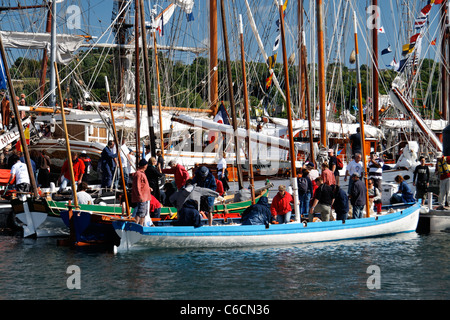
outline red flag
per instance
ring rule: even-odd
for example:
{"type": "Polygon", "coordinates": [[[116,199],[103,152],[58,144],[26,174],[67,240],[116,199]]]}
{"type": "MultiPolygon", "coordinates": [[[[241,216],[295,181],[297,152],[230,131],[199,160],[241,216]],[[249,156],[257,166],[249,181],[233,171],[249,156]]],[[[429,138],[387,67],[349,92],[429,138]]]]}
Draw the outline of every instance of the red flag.
{"type": "Polygon", "coordinates": [[[436,37],[435,39],[431,41],[431,45],[436,45],[436,37]]]}
{"type": "Polygon", "coordinates": [[[273,71],[266,80],[266,91],[271,85],[272,83],[273,71]]]}

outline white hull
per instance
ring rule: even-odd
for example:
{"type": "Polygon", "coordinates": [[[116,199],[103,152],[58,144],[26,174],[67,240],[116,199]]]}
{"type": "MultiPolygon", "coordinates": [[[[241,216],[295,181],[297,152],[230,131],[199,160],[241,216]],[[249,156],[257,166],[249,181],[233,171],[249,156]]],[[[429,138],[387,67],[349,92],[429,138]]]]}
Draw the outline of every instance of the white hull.
{"type": "Polygon", "coordinates": [[[380,236],[415,231],[418,223],[420,204],[416,204],[404,210],[381,216],[370,218],[348,220],[344,223],[340,221],[310,223],[306,225],[299,223],[293,223],[278,225],[271,225],[267,228],[263,225],[245,225],[203,226],[199,228],[189,227],[143,227],[133,223],[118,222],[112,224],[121,239],[121,243],[117,250],[127,250],[136,244],[153,248],[220,248],[289,245],[314,242],[332,241],[380,236]]]}

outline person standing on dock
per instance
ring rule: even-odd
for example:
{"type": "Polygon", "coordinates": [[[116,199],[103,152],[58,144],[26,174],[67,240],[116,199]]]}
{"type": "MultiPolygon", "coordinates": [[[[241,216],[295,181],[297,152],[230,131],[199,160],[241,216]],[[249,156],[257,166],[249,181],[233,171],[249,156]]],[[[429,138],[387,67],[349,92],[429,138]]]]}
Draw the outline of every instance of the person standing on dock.
{"type": "Polygon", "coordinates": [[[415,196],[416,200],[422,199],[423,203],[424,202],[426,197],[429,185],[430,173],[428,166],[426,166],[425,161],[425,157],[421,156],[419,159],[420,163],[415,169],[414,171],[413,180],[413,185],[416,186],[416,194],[415,196]]]}
{"type": "Polygon", "coordinates": [[[331,209],[334,202],[334,194],[331,186],[328,185],[323,182],[323,178],[319,176],[315,180],[318,187],[314,193],[312,206],[311,206],[309,214],[309,222],[314,222],[314,214],[320,214],[320,219],[323,221],[330,221],[331,215],[331,209]]]}
{"type": "Polygon", "coordinates": [[[367,192],[365,184],[361,179],[360,181],[360,176],[357,172],[351,175],[351,179],[353,182],[351,190],[349,194],[350,201],[352,205],[353,211],[353,218],[355,219],[359,218],[363,218],[363,211],[366,204],[366,194],[367,192]]]}
{"type": "Polygon", "coordinates": [[[448,163],[450,160],[450,156],[442,156],[442,153],[438,158],[436,164],[436,172],[439,176],[440,181],[439,188],[439,196],[438,201],[439,203],[438,210],[444,210],[446,203],[450,203],[450,167],[448,163]]]}
{"type": "Polygon", "coordinates": [[[336,184],[335,176],[333,172],[329,169],[329,166],[327,162],[323,162],[321,166],[322,170],[321,176],[323,180],[323,184],[324,183],[328,185],[331,186],[336,184]]]}
{"type": "MultiPolygon", "coordinates": [[[[353,176],[353,174],[357,174],[359,178],[363,170],[362,166],[362,164],[363,166],[361,153],[356,153],[353,160],[347,165],[346,172],[344,179],[344,181],[347,181],[347,177],[349,176],[353,176]]],[[[348,185],[348,189],[347,193],[350,195],[353,184],[353,179],[350,178],[348,185]]]]}

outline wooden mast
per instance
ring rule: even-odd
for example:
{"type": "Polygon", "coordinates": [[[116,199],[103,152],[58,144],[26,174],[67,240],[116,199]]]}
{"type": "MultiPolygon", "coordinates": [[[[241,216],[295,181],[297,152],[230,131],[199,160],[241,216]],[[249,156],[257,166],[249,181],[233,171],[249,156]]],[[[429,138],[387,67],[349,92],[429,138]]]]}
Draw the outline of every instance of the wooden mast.
{"type": "Polygon", "coordinates": [[[18,126],[21,144],[26,162],[28,172],[30,180],[33,193],[35,197],[39,197],[37,186],[31,163],[31,159],[28,150],[28,146],[26,142],[26,139],[20,114],[17,103],[15,92],[13,85],[7,61],[6,54],[3,43],[2,37],[0,34],[0,49],[2,62],[4,69],[11,100],[10,103],[12,104],[16,120],[16,125],[18,126]]]}
{"type": "Polygon", "coordinates": [[[304,74],[302,65],[303,63],[302,59],[303,53],[303,0],[297,0],[298,32],[298,54],[299,58],[298,65],[299,63],[298,82],[299,88],[298,92],[299,110],[300,110],[299,114],[301,119],[306,119],[307,114],[306,110],[305,99],[305,90],[306,74],[304,74]]]}
{"type": "Polygon", "coordinates": [[[357,33],[357,23],[356,12],[354,12],[354,37],[355,43],[356,63],[357,81],[358,103],[359,115],[360,125],[361,145],[362,155],[363,169],[366,188],[366,217],[370,216],[369,198],[368,191],[367,166],[366,156],[367,150],[366,151],[365,136],[364,124],[363,113],[362,99],[361,78],[359,60],[358,38],[357,33]]]}
{"type": "Polygon", "coordinates": [[[115,120],[111,101],[111,97],[109,85],[107,76],[105,76],[106,91],[107,91],[109,106],[110,106],[111,120],[113,128],[113,131],[116,148],[117,150],[118,160],[120,171],[123,189],[125,200],[126,209],[127,217],[131,215],[128,199],[126,184],[123,169],[121,155],[121,145],[118,138],[115,124],[115,120]]]}
{"type": "Polygon", "coordinates": [[[441,95],[442,117],[444,120],[448,121],[448,102],[449,98],[447,94],[448,90],[449,75],[448,74],[448,57],[447,44],[449,41],[448,36],[449,34],[447,24],[448,15],[447,8],[447,0],[441,4],[440,13],[441,11],[441,34],[442,38],[441,43],[441,95]]]}
{"type": "MultiPolygon", "coordinates": [[[[143,50],[144,70],[145,81],[146,93],[147,105],[152,107],[151,93],[151,86],[150,73],[148,52],[145,21],[145,12],[144,1],[140,0],[139,3],[140,20],[141,28],[141,34],[143,50]]],[[[154,132],[153,115],[153,108],[147,108],[148,115],[149,135],[151,151],[152,156],[155,157],[156,155],[156,141],[154,132]]]]}
{"type": "Polygon", "coordinates": [[[226,20],[224,2],[225,1],[221,0],[221,9],[223,32],[224,42],[226,59],[227,67],[227,76],[229,92],[229,96],[232,116],[232,122],[234,133],[235,154],[238,179],[239,189],[240,190],[244,188],[243,183],[242,169],[240,163],[240,151],[238,142],[239,142],[237,135],[235,134],[237,130],[237,121],[235,105],[233,87],[232,75],[228,41],[226,20]]]}
{"type": "Polygon", "coordinates": [[[218,100],[218,50],[217,35],[218,31],[217,26],[217,0],[210,0],[210,15],[209,19],[210,41],[210,87],[209,98],[210,108],[213,112],[213,116],[217,113],[218,107],[217,108],[218,100]]]}
{"type": "Polygon", "coordinates": [[[375,17],[374,26],[372,29],[372,50],[373,58],[372,79],[372,83],[373,97],[372,101],[373,105],[373,116],[374,124],[377,128],[379,125],[379,98],[378,100],[379,93],[378,59],[378,23],[379,19],[378,14],[379,14],[377,0],[372,0],[372,5],[376,8],[376,12],[375,17]]]}
{"type": "Polygon", "coordinates": [[[156,32],[153,32],[154,46],[155,65],[156,71],[157,92],[158,96],[158,104],[159,116],[160,138],[161,155],[164,159],[164,139],[163,132],[162,113],[162,109],[161,94],[159,74],[159,64],[157,47],[156,36],[156,32]]]}
{"type": "Polygon", "coordinates": [[[291,166],[291,183],[293,191],[294,204],[295,216],[295,220],[299,222],[300,218],[298,198],[298,189],[296,169],[295,163],[296,161],[296,156],[293,135],[292,114],[290,98],[289,78],[288,65],[288,59],[286,51],[285,31],[284,22],[284,12],[283,5],[279,5],[280,20],[282,45],[284,68],[285,81],[286,99],[287,116],[288,124],[288,129],[290,150],[291,166]]]}
{"type": "Polygon", "coordinates": [[[247,129],[246,139],[247,151],[249,166],[250,184],[252,204],[255,204],[254,175],[253,168],[252,154],[250,142],[250,136],[251,132],[250,127],[250,118],[248,101],[247,82],[246,78],[245,55],[244,47],[243,30],[242,15],[239,15],[240,29],[241,58],[242,62],[243,85],[244,97],[245,114],[246,122],[246,131],[247,129]]]}
{"type": "Polygon", "coordinates": [[[58,90],[58,95],[60,103],[61,113],[63,128],[65,138],[67,157],[68,155],[68,166],[70,174],[71,182],[71,187],[74,201],[74,205],[75,209],[79,209],[77,194],[76,189],[76,183],[73,170],[73,163],[71,153],[69,136],[68,135],[67,125],[65,115],[63,99],[58,70],[56,61],[54,64],[54,71],[56,78],[56,82],[58,90]]]}
{"type": "Polygon", "coordinates": [[[324,50],[324,31],[323,8],[323,0],[317,0],[316,6],[317,26],[318,64],[319,90],[320,124],[320,135],[321,143],[323,147],[327,147],[327,141],[326,118],[326,94],[325,73],[324,50]]]}
{"type": "Polygon", "coordinates": [[[135,43],[135,86],[136,120],[136,168],[138,168],[140,159],[141,159],[140,154],[140,111],[140,62],[139,32],[139,0],[135,0],[135,43]]]}

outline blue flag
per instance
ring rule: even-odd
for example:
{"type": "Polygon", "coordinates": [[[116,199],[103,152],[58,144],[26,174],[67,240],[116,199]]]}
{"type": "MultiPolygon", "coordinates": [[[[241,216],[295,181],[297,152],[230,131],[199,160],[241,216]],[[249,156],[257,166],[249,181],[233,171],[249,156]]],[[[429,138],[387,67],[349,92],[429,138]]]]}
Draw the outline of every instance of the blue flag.
{"type": "Polygon", "coordinates": [[[5,68],[3,64],[3,60],[1,57],[1,52],[0,54],[0,90],[6,90],[7,88],[7,81],[5,68]]]}

